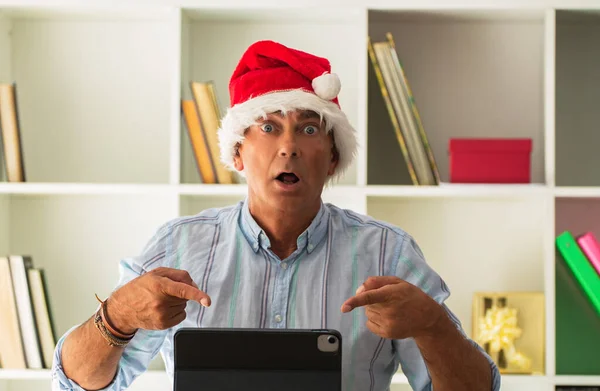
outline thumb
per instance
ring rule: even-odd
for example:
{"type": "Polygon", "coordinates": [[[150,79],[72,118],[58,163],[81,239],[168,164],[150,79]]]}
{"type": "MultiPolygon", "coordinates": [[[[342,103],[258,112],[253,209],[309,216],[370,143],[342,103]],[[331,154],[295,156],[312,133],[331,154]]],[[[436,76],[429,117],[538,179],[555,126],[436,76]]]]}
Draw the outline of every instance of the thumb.
{"type": "Polygon", "coordinates": [[[356,293],[357,295],[363,292],[378,289],[387,285],[400,283],[402,280],[395,276],[371,276],[357,289],[356,293]]]}

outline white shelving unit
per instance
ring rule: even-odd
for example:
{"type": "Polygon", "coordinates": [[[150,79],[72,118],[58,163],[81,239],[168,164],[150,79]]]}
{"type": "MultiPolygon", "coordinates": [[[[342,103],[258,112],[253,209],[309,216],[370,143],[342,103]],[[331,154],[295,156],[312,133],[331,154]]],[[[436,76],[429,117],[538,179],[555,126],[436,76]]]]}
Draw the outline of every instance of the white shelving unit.
{"type": "MultiPolygon", "coordinates": [[[[505,375],[503,391],[552,391],[557,384],[600,384],[600,369],[565,373],[557,353],[565,344],[556,329],[556,284],[554,239],[558,229],[594,229],[600,236],[600,226],[582,213],[580,203],[600,216],[600,184],[596,103],[600,97],[600,1],[532,0],[467,1],[303,0],[290,5],[274,0],[243,2],[239,0],[156,0],[151,2],[99,0],[0,0],[0,82],[17,81],[27,183],[0,183],[0,253],[31,253],[36,266],[46,268],[52,307],[58,334],[87,319],[96,307],[95,295],[108,296],[117,280],[118,260],[137,253],[159,224],[171,218],[237,202],[247,194],[244,185],[204,185],[199,182],[189,142],[180,117],[180,98],[190,98],[188,83],[192,80],[215,80],[222,108],[228,107],[227,81],[244,49],[257,39],[270,39],[329,58],[342,81],[340,102],[359,134],[360,148],[357,160],[342,181],[325,190],[324,200],[397,224],[417,238],[430,264],[445,278],[453,293],[448,303],[471,334],[471,299],[476,291],[542,291],[546,294],[545,373],[541,375],[505,375]],[[466,185],[445,183],[438,187],[414,187],[396,180],[402,157],[394,135],[377,125],[388,120],[384,109],[369,102],[369,77],[366,36],[380,39],[387,30],[393,33],[444,181],[448,182],[447,145],[450,136],[532,137],[532,185],[466,185]],[[571,222],[570,214],[583,217],[571,222]]],[[[49,389],[49,371],[0,370],[0,391],[49,389]]],[[[134,385],[135,390],[162,391],[170,388],[159,358],[134,385]]],[[[408,390],[405,376],[395,375],[393,390],[408,390]]],[[[588,354],[593,345],[573,347],[588,354]]]]}

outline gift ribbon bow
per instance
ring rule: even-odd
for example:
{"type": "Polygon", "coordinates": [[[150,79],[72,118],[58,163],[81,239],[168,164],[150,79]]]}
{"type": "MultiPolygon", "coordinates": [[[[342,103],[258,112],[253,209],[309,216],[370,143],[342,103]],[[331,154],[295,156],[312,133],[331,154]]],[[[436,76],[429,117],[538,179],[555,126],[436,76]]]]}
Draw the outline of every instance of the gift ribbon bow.
{"type": "Polygon", "coordinates": [[[479,318],[478,327],[479,335],[478,342],[483,345],[489,342],[489,349],[491,353],[497,353],[502,349],[508,363],[515,365],[522,369],[528,369],[531,364],[531,360],[522,353],[517,351],[514,345],[514,340],[521,336],[522,331],[517,325],[517,310],[513,308],[493,306],[491,309],[487,310],[484,316],[479,318]]]}

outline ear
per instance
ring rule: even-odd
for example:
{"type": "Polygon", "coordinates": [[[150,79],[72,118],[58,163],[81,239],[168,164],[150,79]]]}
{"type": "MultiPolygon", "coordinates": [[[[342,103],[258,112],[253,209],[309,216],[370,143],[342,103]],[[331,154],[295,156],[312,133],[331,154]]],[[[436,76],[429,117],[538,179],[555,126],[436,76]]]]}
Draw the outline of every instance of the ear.
{"type": "Polygon", "coordinates": [[[339,153],[335,145],[333,145],[331,151],[331,159],[329,164],[328,175],[331,176],[334,174],[339,162],[339,153]]]}
{"type": "Polygon", "coordinates": [[[331,144],[331,159],[329,164],[328,175],[328,176],[332,176],[335,172],[336,169],[339,162],[339,152],[336,146],[335,141],[333,130],[332,130],[329,136],[331,144]]]}
{"type": "Polygon", "coordinates": [[[242,144],[237,144],[236,149],[234,157],[234,166],[237,171],[243,171],[244,167],[243,160],[241,152],[242,148],[242,144]]]}

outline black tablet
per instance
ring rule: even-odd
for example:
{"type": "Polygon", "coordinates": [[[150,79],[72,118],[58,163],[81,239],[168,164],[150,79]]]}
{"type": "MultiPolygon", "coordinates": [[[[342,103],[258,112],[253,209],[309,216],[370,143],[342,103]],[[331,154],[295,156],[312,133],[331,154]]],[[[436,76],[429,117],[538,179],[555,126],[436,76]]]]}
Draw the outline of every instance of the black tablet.
{"type": "Polygon", "coordinates": [[[190,328],[181,328],[174,335],[174,391],[259,391],[340,391],[342,386],[342,336],[337,330],[269,329],[248,329],[226,328],[222,329],[190,328]]]}

